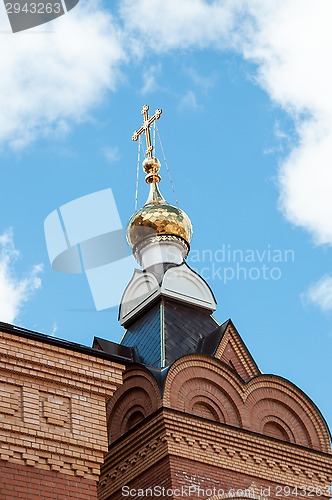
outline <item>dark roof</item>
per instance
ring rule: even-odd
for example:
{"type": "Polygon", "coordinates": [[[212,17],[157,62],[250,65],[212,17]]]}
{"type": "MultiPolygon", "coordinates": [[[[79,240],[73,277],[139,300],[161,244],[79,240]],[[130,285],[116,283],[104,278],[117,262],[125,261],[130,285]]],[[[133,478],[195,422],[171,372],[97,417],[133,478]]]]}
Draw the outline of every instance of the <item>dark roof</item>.
{"type": "Polygon", "coordinates": [[[134,347],[138,356],[137,361],[148,366],[153,366],[159,368],[162,366],[162,359],[163,355],[165,359],[165,366],[169,365],[175,360],[184,355],[196,352],[204,337],[210,334],[216,327],[216,322],[211,316],[210,311],[197,306],[193,306],[188,304],[173,300],[162,298],[153,305],[139,318],[129,326],[121,342],[122,346],[134,347]]]}
{"type": "Polygon", "coordinates": [[[217,327],[211,332],[209,334],[202,338],[197,347],[197,353],[206,354],[212,356],[214,355],[226,330],[228,326],[231,322],[230,318],[221,325],[217,327]]]}
{"type": "Polygon", "coordinates": [[[121,342],[122,346],[130,347],[135,349],[137,356],[137,361],[143,364],[160,367],[161,365],[161,324],[160,303],[157,303],[148,310],[128,328],[121,342]]]}
{"type": "Polygon", "coordinates": [[[170,364],[175,360],[184,355],[197,352],[198,345],[206,335],[210,334],[215,329],[217,325],[216,321],[211,316],[210,311],[196,306],[189,305],[174,301],[164,300],[164,329],[166,360],[166,366],[170,364]]]}
{"type": "Polygon", "coordinates": [[[98,337],[94,337],[93,345],[92,348],[97,350],[102,351],[114,356],[119,356],[127,359],[131,361],[136,361],[135,350],[133,347],[129,347],[110,341],[98,337]]]}
{"type": "Polygon", "coordinates": [[[112,354],[106,351],[96,349],[85,346],[84,345],[68,341],[62,339],[47,335],[20,327],[6,323],[0,322],[0,331],[23,337],[28,338],[47,344],[52,345],[73,351],[82,353],[88,355],[110,360],[118,363],[125,364],[133,360],[130,358],[125,351],[112,354]]]}

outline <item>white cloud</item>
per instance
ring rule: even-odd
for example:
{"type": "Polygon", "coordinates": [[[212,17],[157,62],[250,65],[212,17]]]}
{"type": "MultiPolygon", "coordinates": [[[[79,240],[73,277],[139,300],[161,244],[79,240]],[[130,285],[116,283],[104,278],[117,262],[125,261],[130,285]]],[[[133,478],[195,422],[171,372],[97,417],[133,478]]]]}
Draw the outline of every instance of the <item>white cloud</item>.
{"type": "Polygon", "coordinates": [[[180,109],[186,110],[190,110],[195,111],[201,108],[201,107],[197,101],[197,99],[196,95],[192,90],[188,90],[182,97],[180,100],[180,104],[179,105],[180,109]]]}
{"type": "Polygon", "coordinates": [[[86,119],[93,106],[100,103],[105,91],[115,89],[118,73],[118,65],[125,58],[121,43],[121,32],[116,26],[110,14],[103,10],[97,0],[81,0],[77,7],[67,14],[44,26],[25,32],[13,34],[4,32],[10,28],[3,5],[0,11],[0,75],[0,142],[15,148],[23,147],[38,137],[55,131],[59,133],[66,132],[72,122],[86,119]]]}
{"type": "Polygon", "coordinates": [[[332,155],[332,102],[331,98],[332,72],[329,62],[332,49],[332,38],[330,24],[332,13],[332,3],[327,0],[319,0],[315,3],[292,0],[288,2],[264,2],[256,1],[251,4],[251,14],[255,17],[257,30],[245,42],[242,47],[244,56],[255,61],[258,65],[258,81],[274,101],[285,109],[295,120],[298,142],[288,157],[281,163],[279,174],[280,198],[280,207],[287,219],[310,232],[317,244],[332,244],[332,199],[330,186],[332,185],[332,170],[330,166],[332,155]]]}
{"type": "Polygon", "coordinates": [[[159,85],[157,82],[157,77],[160,75],[161,71],[161,64],[157,64],[149,67],[149,71],[144,72],[143,77],[143,86],[141,90],[142,95],[144,95],[148,93],[155,92],[159,89],[159,85]]]}
{"type": "Polygon", "coordinates": [[[217,77],[216,74],[204,75],[206,74],[200,74],[196,69],[192,67],[189,67],[185,69],[185,73],[189,76],[192,81],[201,91],[205,92],[205,93],[209,91],[215,86],[217,81],[217,77]]]}
{"type": "Polygon", "coordinates": [[[324,275],[319,281],[311,285],[307,291],[302,295],[302,299],[304,304],[310,303],[315,305],[320,308],[324,312],[328,312],[332,311],[332,275],[324,275]]]}
{"type": "Polygon", "coordinates": [[[55,333],[56,334],[58,330],[58,326],[56,322],[54,321],[51,332],[50,331],[50,336],[55,337],[55,333]]]}
{"type": "Polygon", "coordinates": [[[29,273],[24,277],[20,279],[14,274],[14,266],[15,262],[19,257],[19,251],[15,248],[13,240],[13,233],[11,229],[0,235],[0,321],[12,323],[17,319],[24,305],[30,298],[35,291],[41,287],[41,281],[40,274],[43,268],[41,264],[35,265],[29,273]]]}
{"type": "Polygon", "coordinates": [[[172,49],[184,49],[194,46],[202,49],[211,45],[226,45],[222,37],[234,26],[234,17],[237,12],[237,0],[232,1],[228,0],[223,2],[217,1],[189,0],[153,0],[123,0],[120,7],[122,16],[128,32],[135,36],[135,43],[158,52],[166,52],[172,49]]]}
{"type": "Polygon", "coordinates": [[[119,161],[121,157],[120,154],[119,148],[115,146],[113,147],[108,146],[102,149],[104,156],[109,163],[114,163],[119,161]]]}
{"type": "Polygon", "coordinates": [[[283,2],[279,0],[181,0],[153,0],[122,0],[122,15],[128,31],[136,36],[136,43],[160,53],[176,49],[198,48],[231,49],[240,53],[244,58],[257,63],[257,81],[275,103],[283,108],[294,120],[298,141],[289,155],[281,164],[279,172],[280,208],[287,219],[310,232],[317,244],[332,244],[332,198],[331,194],[332,178],[331,160],[332,156],[332,71],[330,62],[332,50],[332,33],[331,29],[332,5],[331,0],[318,0],[314,2],[299,0],[290,0],[283,2]]]}
{"type": "MultiPolygon", "coordinates": [[[[332,72],[330,62],[332,47],[332,33],[331,28],[332,0],[317,0],[313,2],[299,0],[209,0],[122,0],[119,5],[122,20],[121,24],[102,8],[97,0],[81,0],[77,7],[64,16],[46,25],[45,29],[56,31],[43,34],[34,33],[0,34],[0,143],[8,143],[13,147],[23,146],[37,137],[51,132],[66,133],[72,122],[86,119],[93,106],[100,102],[105,91],[116,88],[120,62],[133,60],[135,56],[192,48],[197,49],[234,50],[257,65],[257,81],[275,103],[283,108],[294,120],[298,140],[288,157],[282,161],[279,172],[280,208],[287,219],[310,232],[317,244],[332,244],[332,199],[329,188],[332,184],[332,100],[330,96],[332,85],[332,72]]],[[[143,92],[150,92],[156,89],[157,64],[155,73],[148,73],[143,82],[143,92]]],[[[196,95],[190,89],[181,102],[183,106],[197,107],[196,95]]],[[[3,7],[0,30],[9,29],[9,23],[3,7]]]]}

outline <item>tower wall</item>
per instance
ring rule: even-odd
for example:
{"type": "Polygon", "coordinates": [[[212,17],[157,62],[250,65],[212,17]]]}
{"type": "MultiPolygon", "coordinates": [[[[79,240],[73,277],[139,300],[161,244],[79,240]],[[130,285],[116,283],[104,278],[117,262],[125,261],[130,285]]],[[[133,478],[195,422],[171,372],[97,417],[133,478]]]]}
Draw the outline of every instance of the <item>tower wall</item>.
{"type": "Polygon", "coordinates": [[[68,498],[97,499],[96,485],[107,448],[106,401],[122,383],[122,373],[124,366],[96,353],[91,349],[54,340],[42,335],[33,335],[23,331],[0,331],[0,350],[1,354],[0,371],[0,442],[1,446],[0,479],[1,500],[48,498],[54,500],[68,498]]]}
{"type": "MultiPolygon", "coordinates": [[[[297,498],[301,496],[316,498],[331,498],[330,484],[332,477],[332,456],[327,427],[319,411],[304,393],[288,381],[272,375],[264,375],[257,371],[245,381],[225,361],[197,353],[179,358],[162,374],[138,365],[132,365],[124,372],[122,385],[107,405],[110,450],[101,469],[98,498],[102,500],[116,500],[124,497],[122,487],[129,498],[166,496],[172,498],[209,498],[228,495],[233,497],[240,491],[239,499],[249,494],[253,498],[297,498]]],[[[240,368],[251,365],[243,357],[240,368]]],[[[240,354],[241,348],[234,344],[240,354]]]]}
{"type": "MultiPolygon", "coordinates": [[[[277,499],[281,497],[296,498],[303,496],[314,498],[330,498],[330,484],[332,476],[332,455],[262,435],[170,409],[161,408],[156,412],[128,432],[112,445],[101,471],[98,499],[103,500],[116,500],[122,498],[123,486],[133,489],[161,487],[166,486],[174,490],[174,495],[167,498],[189,498],[207,498],[220,494],[235,496],[234,490],[250,490],[255,498],[270,498],[277,499]]],[[[130,498],[144,497],[138,493],[130,498]]]]}

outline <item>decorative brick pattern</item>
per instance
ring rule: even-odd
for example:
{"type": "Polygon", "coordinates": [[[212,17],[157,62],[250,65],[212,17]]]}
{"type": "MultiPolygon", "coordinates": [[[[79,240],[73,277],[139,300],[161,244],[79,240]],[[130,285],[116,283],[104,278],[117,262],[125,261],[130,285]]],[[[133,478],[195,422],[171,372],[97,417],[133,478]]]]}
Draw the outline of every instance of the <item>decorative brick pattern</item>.
{"type": "Polygon", "coordinates": [[[118,498],[115,494],[120,490],[122,486],[136,480],[139,477],[144,477],[145,472],[149,469],[153,467],[162,459],[167,458],[168,450],[165,426],[162,418],[153,418],[151,419],[146,419],[144,423],[133,429],[111,446],[111,451],[106,455],[104,464],[101,468],[101,474],[98,489],[98,500],[107,500],[110,498],[118,498]]]}
{"type": "Polygon", "coordinates": [[[16,385],[11,383],[0,383],[0,420],[9,417],[14,417],[20,419],[22,418],[21,410],[22,406],[22,387],[20,384],[16,385]]]}
{"type": "MultiPolygon", "coordinates": [[[[74,492],[79,492],[79,484],[93,486],[95,492],[72,498],[96,498],[96,485],[107,448],[106,402],[122,383],[122,374],[124,366],[109,360],[68,349],[10,333],[0,332],[0,348],[1,352],[0,373],[0,437],[1,459],[6,465],[4,469],[6,473],[13,466],[26,471],[18,482],[24,481],[22,488],[33,487],[29,483],[35,471],[39,471],[41,477],[47,478],[49,474],[61,474],[51,478],[62,477],[76,484],[74,492]]],[[[44,498],[67,498],[64,496],[52,496],[48,495],[44,498]]],[[[23,495],[15,495],[7,498],[18,498],[23,495]]]]}
{"type": "Polygon", "coordinates": [[[154,378],[148,370],[140,366],[134,366],[127,369],[123,376],[123,384],[111,399],[107,402],[107,421],[110,444],[136,424],[161,406],[162,402],[158,386],[154,378]]]}
{"type": "MultiPolygon", "coordinates": [[[[173,408],[188,413],[204,416],[202,408],[195,412],[196,405],[200,401],[206,404],[211,415],[211,419],[234,426],[269,435],[310,448],[331,453],[329,434],[325,423],[316,408],[305,394],[290,382],[280,377],[269,375],[257,375],[245,383],[228,365],[219,360],[200,355],[190,355],[179,359],[171,367],[167,375],[163,399],[163,406],[173,408]]],[[[204,415],[208,418],[207,410],[204,415]]]]}
{"type": "Polygon", "coordinates": [[[261,373],[254,361],[252,357],[234,326],[230,321],[215,354],[215,358],[219,359],[230,366],[241,376],[243,380],[247,381],[251,378],[260,374],[261,373]]]}
{"type": "MultiPolygon", "coordinates": [[[[217,499],[216,488],[224,490],[223,498],[248,498],[245,488],[253,487],[256,500],[286,496],[291,499],[298,498],[293,489],[303,485],[318,493],[310,498],[329,498],[328,487],[332,477],[332,458],[328,430],[319,412],[306,395],[291,383],[279,377],[261,374],[238,335],[231,324],[217,350],[219,359],[197,354],[185,356],[173,363],[163,378],[156,380],[147,368],[132,364],[128,369],[110,360],[6,333],[0,333],[0,347],[2,354],[0,365],[0,494],[1,500],[13,500],[19,498],[65,500],[71,498],[86,500],[109,500],[124,498],[120,489],[125,486],[135,489],[157,486],[177,490],[191,486],[210,491],[203,497],[201,492],[191,490],[190,497],[217,499]]],[[[187,498],[188,494],[183,493],[173,498],[187,498]]]]}
{"type": "Polygon", "coordinates": [[[65,427],[70,430],[71,428],[71,402],[70,398],[46,393],[40,393],[41,409],[41,416],[43,420],[46,424],[53,425],[64,428],[65,427]]]}
{"type": "MultiPolygon", "coordinates": [[[[138,476],[131,480],[125,476],[121,476],[122,482],[118,482],[118,490],[114,491],[106,486],[99,484],[98,489],[98,500],[122,500],[126,497],[122,494],[129,490],[130,488],[132,495],[127,498],[138,500],[143,498],[140,494],[134,495],[133,493],[135,489],[138,493],[138,489],[147,489],[157,483],[162,489],[162,487],[166,489],[172,488],[172,478],[170,464],[170,458],[166,456],[162,458],[151,466],[146,461],[146,466],[138,476]],[[125,490],[121,491],[123,487],[125,490]]],[[[170,498],[169,496],[165,498],[170,498]]]]}
{"type": "MultiPolygon", "coordinates": [[[[232,427],[169,409],[160,409],[155,415],[124,436],[116,444],[107,455],[101,473],[101,479],[99,485],[99,500],[110,500],[120,498],[119,491],[124,484],[138,484],[138,477],[145,485],[144,471],[150,471],[163,459],[169,457],[171,466],[171,475],[173,487],[184,483],[178,480],[180,472],[187,471],[187,475],[198,478],[205,487],[218,484],[219,488],[229,489],[246,487],[253,482],[270,489],[269,498],[278,498],[276,487],[287,488],[305,485],[321,494],[310,496],[314,498],[329,498],[328,488],[332,475],[332,455],[308,449],[232,427]]],[[[157,474],[151,484],[160,485],[157,474]]],[[[296,495],[289,495],[289,498],[296,498],[296,495]]]]}

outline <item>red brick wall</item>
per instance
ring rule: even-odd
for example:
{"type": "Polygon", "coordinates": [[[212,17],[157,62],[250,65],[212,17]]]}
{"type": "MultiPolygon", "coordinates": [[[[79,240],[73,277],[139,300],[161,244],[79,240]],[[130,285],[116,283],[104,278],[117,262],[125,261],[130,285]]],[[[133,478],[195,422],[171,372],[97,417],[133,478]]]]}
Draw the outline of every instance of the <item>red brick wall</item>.
{"type": "MultiPolygon", "coordinates": [[[[168,409],[162,409],[131,431],[111,447],[101,471],[98,500],[121,500],[121,486],[128,485],[136,490],[156,487],[162,487],[174,489],[172,494],[164,494],[164,498],[203,498],[215,500],[217,494],[234,498],[238,490],[242,490],[235,498],[244,498],[243,491],[253,498],[289,499],[310,498],[332,498],[328,487],[332,477],[332,456],[260,435],[194,416],[168,409]]],[[[155,498],[163,496],[137,492],[125,496],[129,498],[151,497],[155,498]]]]}
{"type": "MultiPolygon", "coordinates": [[[[141,499],[145,497],[139,494],[139,489],[144,489],[152,487],[155,485],[163,487],[167,489],[172,487],[169,457],[165,457],[153,466],[147,469],[144,473],[140,475],[134,480],[129,482],[124,482],[122,486],[124,487],[122,492],[122,488],[113,494],[108,496],[103,493],[103,488],[99,486],[99,493],[98,498],[107,498],[107,500],[126,500],[124,499],[132,500],[141,499]]],[[[147,496],[146,494],[145,498],[155,498],[155,496],[147,496]]],[[[160,497],[163,498],[170,498],[168,497],[160,497]]],[[[125,481],[125,475],[123,480],[125,481]]]]}
{"type": "Polygon", "coordinates": [[[242,380],[231,370],[225,364],[214,358],[200,355],[188,355],[177,360],[170,368],[167,375],[163,399],[163,406],[172,408],[185,413],[202,415],[202,411],[197,412],[197,402],[205,403],[211,414],[216,414],[214,420],[236,427],[247,429],[259,434],[271,435],[299,445],[331,454],[331,449],[328,430],[326,425],[316,408],[305,394],[290,382],[280,377],[272,375],[259,375],[246,382],[242,380]]]}
{"type": "Polygon", "coordinates": [[[21,499],[30,500],[67,500],[71,499],[88,500],[97,500],[97,489],[95,481],[66,475],[58,472],[42,470],[32,467],[4,462],[0,460],[0,496],[1,500],[17,500],[21,499]]]}
{"type": "MultiPolygon", "coordinates": [[[[279,484],[272,481],[268,481],[246,474],[244,470],[241,474],[209,465],[200,463],[179,457],[170,456],[170,466],[172,481],[172,487],[185,490],[184,495],[173,497],[178,499],[188,498],[187,492],[190,498],[202,498],[209,499],[215,495],[224,493],[234,497],[241,497],[241,491],[249,490],[258,497],[281,500],[305,498],[316,499],[322,500],[324,498],[319,489],[308,487],[306,491],[301,489],[303,485],[299,483],[298,495],[292,486],[290,488],[281,481],[279,484]]],[[[154,480],[158,481],[157,476],[154,480]]]]}
{"type": "Polygon", "coordinates": [[[324,500],[318,489],[308,487],[306,492],[299,487],[303,484],[299,484],[298,493],[295,492],[294,487],[289,487],[281,482],[266,481],[252,475],[248,475],[244,470],[241,474],[224,469],[175,456],[170,456],[164,458],[133,480],[127,483],[124,476],[123,490],[119,490],[111,495],[104,495],[101,487],[99,491],[99,498],[110,500],[137,500],[141,498],[156,498],[175,499],[196,498],[209,499],[219,494],[229,495],[234,498],[251,495],[251,498],[269,498],[279,500],[293,500],[301,498],[319,499],[324,500]],[[155,496],[146,491],[144,495],[138,490],[157,487],[155,496]],[[164,495],[160,494],[161,488],[165,488],[164,495]]]}
{"type": "Polygon", "coordinates": [[[82,479],[95,482],[99,479],[100,469],[107,447],[106,402],[122,383],[122,372],[125,367],[108,359],[94,355],[94,351],[81,352],[50,343],[46,337],[32,338],[0,331],[0,349],[1,353],[0,374],[0,459],[8,464],[19,465],[29,471],[38,470],[63,474],[59,477],[70,477],[74,485],[82,479]]]}
{"type": "MultiPolygon", "coordinates": [[[[130,425],[131,418],[137,416],[146,417],[158,409],[161,405],[161,396],[156,382],[153,376],[147,370],[140,367],[134,366],[125,371],[123,377],[123,384],[116,392],[113,397],[108,400],[107,407],[107,422],[109,438],[109,443],[113,442],[131,428],[134,424],[130,425]]],[[[140,420],[137,418],[135,424],[140,420]]]]}

